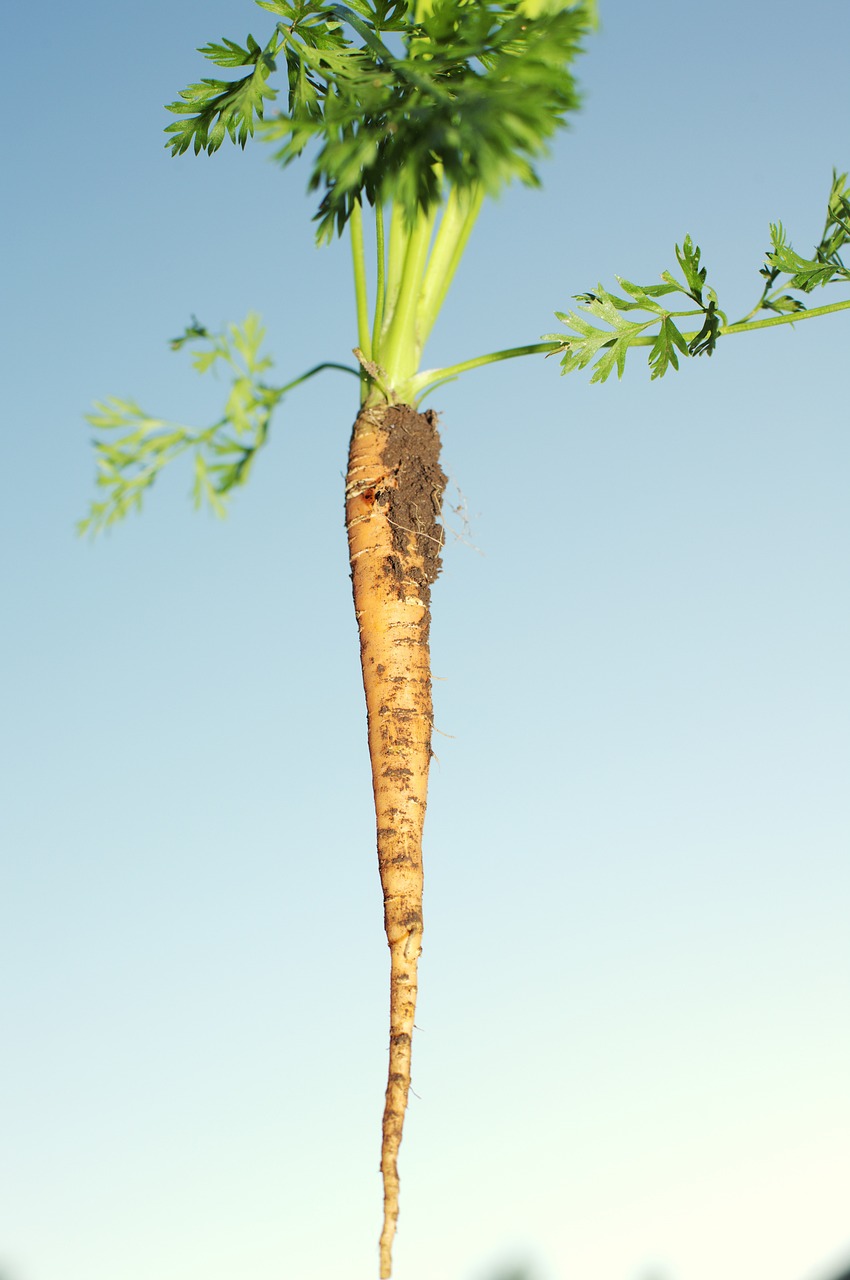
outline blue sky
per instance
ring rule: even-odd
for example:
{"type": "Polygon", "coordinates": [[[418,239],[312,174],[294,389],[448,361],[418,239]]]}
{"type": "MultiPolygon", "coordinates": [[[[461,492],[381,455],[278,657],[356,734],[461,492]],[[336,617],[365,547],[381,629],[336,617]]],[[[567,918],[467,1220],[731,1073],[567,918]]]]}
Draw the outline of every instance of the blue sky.
{"type": "MultiPolygon", "coordinates": [[[[347,360],[356,338],[346,245],[315,249],[303,169],[277,170],[259,146],[173,161],[162,145],[163,104],[208,69],[193,49],[211,39],[265,33],[271,15],[232,0],[157,0],[10,15],[4,155],[3,646],[2,834],[0,1270],[7,1280],[365,1280],[377,1273],[379,1131],[386,1056],[387,966],[341,499],[353,380],[329,373],[284,402],[270,445],[224,523],[191,510],[187,470],[163,479],[142,515],[92,545],[73,536],[94,487],[86,408],[108,394],[134,396],[153,412],[203,424],[217,415],[223,390],[166,345],[194,313],[211,328],[259,310],[282,381],[323,359],[347,360]]],[[[652,384],[641,361],[601,388],[542,359],[506,362],[437,391],[456,516],[433,606],[438,740],[426,836],[426,934],[396,1255],[398,1280],[494,1280],[499,1266],[529,1264],[533,1280],[821,1280],[848,1259],[850,706],[848,322],[844,315],[722,342],[717,354],[652,384]]],[[[609,3],[579,69],[586,105],[543,168],[543,191],[514,189],[486,208],[428,352],[430,365],[537,340],[576,294],[616,275],[652,282],[690,232],[731,315],[753,305],[769,222],[781,219],[802,251],[819,237],[831,168],[850,168],[847,92],[850,9],[843,3],[609,3]]]]}

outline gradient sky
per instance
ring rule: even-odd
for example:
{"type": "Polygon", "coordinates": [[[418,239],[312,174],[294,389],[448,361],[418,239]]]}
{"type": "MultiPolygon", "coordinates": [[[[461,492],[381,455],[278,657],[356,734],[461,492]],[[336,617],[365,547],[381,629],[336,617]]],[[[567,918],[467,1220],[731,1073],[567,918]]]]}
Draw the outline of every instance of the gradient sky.
{"type": "MultiPolygon", "coordinates": [[[[86,408],[107,394],[134,396],[153,412],[203,424],[217,416],[223,388],[166,345],[194,313],[210,328],[260,311],[281,382],[323,359],[346,361],[356,340],[347,246],[315,249],[303,167],[280,173],[260,146],[174,161],[163,147],[164,104],[210,68],[193,50],[210,39],[266,34],[272,16],[236,0],[159,0],[133,7],[91,3],[10,13],[6,28],[3,243],[3,689],[0,1169],[0,1272],[5,1280],[374,1280],[380,1215],[379,1134],[386,1057],[387,979],[358,658],[342,520],[342,471],[355,402],[354,381],[332,372],[286,398],[266,452],[224,523],[190,509],[188,469],[165,478],[138,517],[93,544],[73,536],[94,489],[86,408]]],[[[426,835],[426,928],[412,1098],[403,1147],[397,1280],[493,1280],[499,1266],[527,1264],[537,1280],[823,1280],[850,1256],[850,870],[850,447],[847,315],[724,341],[715,355],[652,384],[642,357],[602,388],[539,357],[491,367],[438,390],[454,530],[434,597],[437,749],[426,835]]],[[[575,294],[620,275],[651,283],[690,232],[732,317],[754,303],[769,222],[782,219],[801,252],[819,238],[832,167],[850,168],[847,2],[609,0],[579,70],[586,105],[542,169],[543,191],[513,189],[485,211],[429,350],[429,365],[538,340],[575,294]]]]}

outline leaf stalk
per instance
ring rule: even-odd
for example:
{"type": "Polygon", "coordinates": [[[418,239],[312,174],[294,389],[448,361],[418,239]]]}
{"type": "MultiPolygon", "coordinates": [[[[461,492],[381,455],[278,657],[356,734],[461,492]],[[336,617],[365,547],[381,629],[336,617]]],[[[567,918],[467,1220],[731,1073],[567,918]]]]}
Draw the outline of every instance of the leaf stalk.
{"type": "MultiPolygon", "coordinates": [[[[564,350],[569,342],[568,338],[563,341],[547,341],[491,352],[448,366],[423,371],[412,380],[411,385],[418,405],[424,397],[438,386],[455,379],[463,373],[492,363],[525,356],[538,355],[550,356],[564,350]]],[[[785,315],[779,315],[755,321],[749,320],[721,326],[718,331],[721,336],[749,332],[764,328],[796,323],[828,314],[850,309],[850,298],[843,301],[785,315]]],[[[639,346],[653,346],[656,338],[647,336],[634,338],[630,345],[639,346]]],[[[699,330],[682,334],[688,343],[698,337],[699,330]]],[[[674,314],[694,314],[690,313],[669,313],[674,314]]],[[[613,345],[613,340],[605,346],[613,345]]]]}

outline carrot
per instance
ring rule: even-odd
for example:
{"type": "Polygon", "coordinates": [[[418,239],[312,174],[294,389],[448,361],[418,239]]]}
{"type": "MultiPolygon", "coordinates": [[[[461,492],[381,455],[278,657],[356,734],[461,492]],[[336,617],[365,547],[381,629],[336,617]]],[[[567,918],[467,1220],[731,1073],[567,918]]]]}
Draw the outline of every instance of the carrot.
{"type": "Polygon", "coordinates": [[[382,1127],[381,1167],[384,1197],[383,1226],[380,1239],[380,1277],[387,1280],[392,1274],[392,1249],[399,1209],[398,1157],[411,1078],[411,1047],[417,995],[417,968],[422,939],[422,839],[431,753],[432,709],[429,639],[431,586],[439,572],[443,532],[438,520],[446,478],[439,465],[440,442],[434,413],[419,414],[407,405],[380,405],[363,408],[353,427],[346,484],[346,517],[355,609],[359,630],[376,819],[378,856],[384,903],[384,924],[391,957],[389,1070],[382,1127]]]}

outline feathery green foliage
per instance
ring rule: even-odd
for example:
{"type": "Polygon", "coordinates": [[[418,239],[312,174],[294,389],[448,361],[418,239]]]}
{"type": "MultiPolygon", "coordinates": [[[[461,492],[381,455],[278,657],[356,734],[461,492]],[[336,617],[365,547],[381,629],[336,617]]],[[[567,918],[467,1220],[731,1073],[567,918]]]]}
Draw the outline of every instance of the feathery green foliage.
{"type": "MultiPolygon", "coordinates": [[[[198,50],[217,67],[246,73],[231,80],[207,78],[190,85],[168,109],[177,117],[166,129],[172,154],[216,152],[227,138],[243,148],[258,129],[285,166],[309,149],[309,187],[322,193],[316,217],[320,242],[348,229],[352,243],[362,397],[411,402],[422,349],[440,309],[485,196],[514,178],[536,184],[534,162],[579,100],[570,65],[595,20],[595,0],[350,0],[348,5],[320,0],[256,0],[278,20],[264,45],[250,34],[242,44],[225,37],[198,50]],[[375,206],[377,296],[370,331],[362,209],[366,202],[375,206]],[[271,78],[285,70],[286,107],[267,119],[267,107],[278,95],[271,78]]],[[[189,451],[195,458],[194,498],[222,512],[225,495],[244,480],[267,435],[272,412],[285,391],[324,367],[349,368],[326,362],[279,389],[261,380],[269,361],[259,356],[257,318],[215,337],[195,323],[173,346],[201,343],[193,364],[200,373],[226,364],[233,381],[222,416],[212,427],[196,429],[152,417],[131,400],[113,399],[98,405],[88,420],[103,435],[95,442],[101,494],[80,529],[97,531],[137,508],[167,463],[189,451]]]]}
{"type": "Polygon", "coordinates": [[[98,468],[97,484],[104,496],[92,503],[89,516],[78,524],[79,531],[96,533],[142,507],[143,499],[167,464],[189,451],[194,454],[193,496],[196,508],[206,501],[216,514],[223,515],[225,495],[246,480],[255,456],[267,439],[273,411],[287,389],[269,387],[260,377],[273,363],[260,349],[265,334],[256,315],[249,314],[242,326],[230,325],[224,333],[213,335],[195,320],[171,345],[175,351],[190,343],[200,345],[191,362],[199,374],[222,368],[231,374],[231,385],[222,417],[210,427],[199,429],[160,419],[146,413],[136,402],[113,397],[97,405],[87,419],[94,428],[108,434],[94,443],[98,468]]]}
{"type": "Polygon", "coordinates": [[[615,367],[621,378],[630,347],[650,345],[648,361],[653,379],[679,368],[678,353],[684,356],[712,355],[721,336],[849,307],[850,302],[838,303],[810,312],[803,301],[782,290],[792,289],[808,294],[818,287],[850,282],[850,269],[844,265],[839,252],[850,240],[850,198],[847,175],[834,172],[828,202],[825,229],[811,259],[804,259],[791,248],[781,222],[770,226],[771,247],[760,273],[766,282],[758,302],[746,316],[732,325],[719,307],[715,291],[706,285],[706,269],[700,264],[701,253],[688,236],[675,252],[685,280],[684,284],[666,271],[661,273],[662,284],[642,287],[616,276],[627,298],[605,290],[600,283],[595,291],[575,296],[583,311],[606,327],[599,327],[575,311],[554,313],[570,333],[544,335],[543,341],[558,344],[553,352],[561,355],[562,374],[593,365],[592,382],[604,382],[615,367]],[[678,293],[697,305],[695,309],[673,311],[656,299],[678,293]],[[701,317],[701,327],[694,333],[683,333],[675,320],[701,317]],[[625,320],[623,313],[637,310],[649,314],[642,320],[625,320]],[[753,320],[760,311],[779,313],[771,320],[753,320]],[[646,335],[656,324],[660,327],[654,337],[646,335]]]}
{"type": "Polygon", "coordinates": [[[317,218],[320,241],[342,232],[357,201],[395,200],[402,206],[409,223],[438,204],[447,186],[463,193],[480,185],[489,195],[514,178],[533,185],[539,181],[533,163],[579,101],[570,65],[595,19],[590,4],[554,5],[534,0],[434,0],[414,6],[401,0],[356,0],[349,6],[312,0],[257,0],[280,19],[263,48],[249,35],[245,48],[230,40],[199,50],[218,67],[252,67],[248,75],[231,83],[211,78],[189,86],[168,109],[181,117],[167,128],[173,155],[192,149],[213,154],[227,136],[243,146],[258,124],[265,139],[281,144],[275,156],[287,165],[317,140],[309,186],[322,192],[317,218]],[[287,107],[265,120],[265,103],[277,93],[267,82],[281,61],[286,65],[287,107]]]}
{"type": "Polygon", "coordinates": [[[828,204],[824,230],[813,259],[806,259],[797,254],[787,242],[785,230],[781,223],[772,224],[770,228],[772,251],[768,253],[762,274],[768,282],[760,306],[772,310],[786,310],[785,302],[796,304],[793,309],[804,309],[804,304],[795,299],[785,298],[776,299],[772,287],[776,279],[783,273],[790,277],[785,286],[808,293],[829,283],[850,281],[850,269],[844,265],[839,252],[850,240],[850,194],[847,189],[848,175],[834,173],[828,204]]]}
{"type": "Polygon", "coordinates": [[[226,38],[221,46],[211,43],[198,50],[216,65],[223,67],[253,66],[254,70],[246,76],[233,82],[207,78],[190,85],[180,93],[181,101],[170,104],[168,111],[190,117],[167,126],[166,131],[175,135],[170,144],[173,155],[181,154],[192,147],[196,155],[203,149],[211,154],[220,147],[226,136],[244,148],[247,138],[253,135],[256,120],[262,120],[264,101],[276,96],[276,90],[268,87],[266,82],[276,66],[273,53],[274,41],[263,50],[249,33],[246,50],[226,38]]]}

